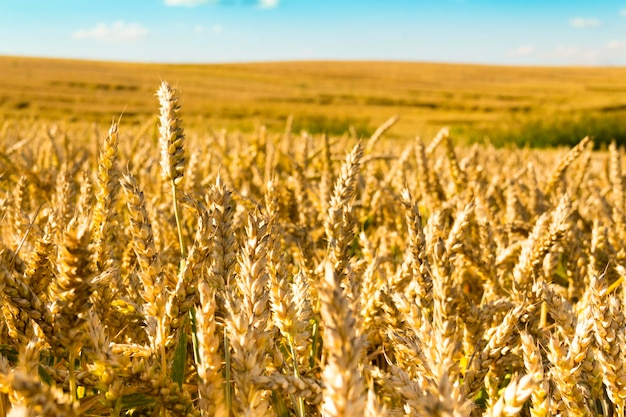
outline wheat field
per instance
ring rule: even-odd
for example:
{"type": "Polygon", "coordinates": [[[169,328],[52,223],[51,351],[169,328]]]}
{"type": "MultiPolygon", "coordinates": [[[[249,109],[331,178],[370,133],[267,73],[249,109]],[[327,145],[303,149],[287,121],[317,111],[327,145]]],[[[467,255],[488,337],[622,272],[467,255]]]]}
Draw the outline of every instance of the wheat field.
{"type": "Polygon", "coordinates": [[[392,118],[367,139],[291,132],[290,125],[279,135],[260,127],[254,134],[186,132],[178,92],[165,82],[158,88],[159,132],[114,121],[108,131],[6,120],[0,131],[0,249],[0,416],[489,416],[624,416],[626,393],[626,282],[626,210],[622,150],[613,144],[604,152],[595,151],[589,137],[570,150],[497,149],[491,145],[457,146],[446,128],[432,138],[415,138],[402,147],[384,136],[396,119],[392,118]]]}
{"type": "Polygon", "coordinates": [[[181,87],[186,129],[202,133],[210,128],[251,133],[262,124],[270,131],[282,131],[289,117],[294,132],[306,131],[317,136],[323,133],[338,137],[351,129],[357,138],[371,136],[379,125],[394,114],[401,118],[386,135],[386,139],[405,140],[419,134],[427,141],[443,127],[449,126],[456,143],[481,142],[485,136],[496,145],[572,146],[585,135],[593,135],[597,145],[608,144],[615,138],[619,144],[626,144],[626,129],[621,122],[626,115],[626,67],[525,67],[385,61],[330,61],[274,62],[239,64],[148,64],[0,56],[0,125],[6,120],[25,119],[58,123],[62,126],[83,123],[107,124],[111,117],[122,112],[126,132],[136,124],[153,123],[155,86],[163,78],[181,87]]]}

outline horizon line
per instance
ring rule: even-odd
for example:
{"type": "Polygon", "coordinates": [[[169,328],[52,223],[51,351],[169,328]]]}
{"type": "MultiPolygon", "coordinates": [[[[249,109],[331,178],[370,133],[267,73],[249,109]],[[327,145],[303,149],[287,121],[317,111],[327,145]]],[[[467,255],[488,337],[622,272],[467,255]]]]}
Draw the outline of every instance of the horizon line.
{"type": "Polygon", "coordinates": [[[464,66],[487,67],[518,68],[535,68],[539,69],[543,68],[547,69],[551,68],[556,69],[562,68],[575,69],[615,69],[626,68],[626,65],[603,65],[581,64],[547,64],[543,65],[539,64],[518,64],[496,63],[449,61],[408,60],[396,59],[374,59],[370,58],[358,59],[342,59],[330,58],[308,59],[284,59],[228,61],[213,62],[209,61],[158,61],[105,59],[70,57],[47,56],[41,55],[8,55],[0,54],[0,59],[9,59],[13,58],[39,60],[97,63],[126,64],[139,65],[156,65],[175,66],[179,65],[192,66],[248,65],[269,64],[310,63],[384,63],[407,64],[436,65],[464,66]]]}

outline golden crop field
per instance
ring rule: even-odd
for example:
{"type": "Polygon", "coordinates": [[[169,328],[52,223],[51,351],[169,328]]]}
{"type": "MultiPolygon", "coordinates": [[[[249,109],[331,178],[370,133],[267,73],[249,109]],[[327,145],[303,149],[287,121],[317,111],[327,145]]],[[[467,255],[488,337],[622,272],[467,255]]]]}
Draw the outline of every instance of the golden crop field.
{"type": "MultiPolygon", "coordinates": [[[[273,75],[282,65],[268,64],[265,76],[246,73],[247,66],[217,67],[178,81],[182,96],[166,82],[150,90],[151,75],[122,64],[81,63],[93,73],[117,68],[105,85],[138,87],[105,89],[83,85],[86,75],[62,72],[60,61],[36,72],[20,71],[23,103],[50,103],[50,117],[59,116],[57,123],[7,117],[0,132],[0,416],[440,416],[624,416],[626,392],[626,250],[626,207],[623,150],[614,144],[605,151],[595,151],[588,137],[570,149],[540,150],[456,145],[445,127],[432,138],[397,141],[389,136],[390,122],[363,139],[286,130],[278,135],[261,126],[248,133],[187,126],[187,119],[201,115],[202,102],[234,107],[280,90],[285,101],[285,78],[273,75]],[[85,111],[90,117],[116,120],[125,99],[128,113],[142,114],[150,108],[158,117],[153,126],[117,120],[107,130],[66,122],[64,115],[85,111]],[[235,75],[259,87],[239,90],[241,102],[224,98],[238,88],[223,81],[235,75]],[[221,98],[201,97],[200,84],[215,86],[221,98]],[[91,90],[92,96],[72,93],[72,88],[91,90]],[[49,93],[44,102],[33,97],[49,93]],[[64,74],[62,84],[50,84],[64,74]]],[[[297,117],[324,106],[284,102],[272,105],[297,117]]],[[[386,86],[378,86],[374,70],[361,88],[384,98],[386,86]]],[[[349,114],[350,106],[330,102],[324,114],[349,114]]],[[[407,85],[400,71],[410,64],[397,64],[394,85],[407,85]]],[[[301,77],[307,64],[286,64],[301,77]]],[[[572,69],[567,74],[581,77],[588,71],[572,69]]],[[[604,78],[595,81],[597,88],[609,88],[604,78]]],[[[399,88],[390,97],[411,94],[399,88]]],[[[389,108],[363,106],[365,112],[389,108]]]]}
{"type": "Polygon", "coordinates": [[[125,123],[152,123],[155,86],[164,78],[181,88],[186,125],[191,128],[251,132],[263,124],[272,132],[283,132],[289,116],[293,116],[292,131],[341,135],[353,127],[356,137],[367,137],[388,118],[398,114],[400,120],[389,133],[390,137],[411,141],[417,134],[432,138],[443,126],[450,126],[457,140],[482,140],[486,135],[501,145],[507,142],[572,145],[585,135],[593,135],[607,143],[616,138],[626,144],[626,130],[620,122],[626,114],[626,68],[543,68],[387,62],[299,62],[209,65],[181,65],[135,64],[10,57],[0,57],[0,118],[35,118],[39,120],[73,122],[97,122],[104,130],[111,117],[123,113],[125,123]]]}

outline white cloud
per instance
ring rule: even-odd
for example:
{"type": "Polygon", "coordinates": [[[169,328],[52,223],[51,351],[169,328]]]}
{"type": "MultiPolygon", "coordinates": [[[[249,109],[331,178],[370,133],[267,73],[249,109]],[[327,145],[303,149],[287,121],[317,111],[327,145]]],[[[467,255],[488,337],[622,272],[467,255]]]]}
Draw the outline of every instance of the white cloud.
{"type": "Polygon", "coordinates": [[[626,17],[626,8],[624,8],[620,10],[620,14],[622,17],[626,17]]]}
{"type": "Polygon", "coordinates": [[[571,65],[596,65],[604,66],[623,65],[623,58],[626,51],[626,39],[614,39],[605,43],[592,46],[584,47],[569,45],[560,45],[551,52],[546,58],[560,65],[564,64],[571,65]]]}
{"type": "Polygon", "coordinates": [[[589,18],[577,17],[569,20],[570,27],[571,26],[575,28],[585,28],[596,27],[600,25],[600,21],[599,20],[594,18],[589,18]]]}
{"type": "Polygon", "coordinates": [[[509,53],[510,56],[526,56],[534,54],[536,50],[533,46],[527,45],[523,45],[516,48],[509,53]]]}
{"type": "Polygon", "coordinates": [[[609,50],[626,50],[626,40],[611,40],[606,45],[609,50]]]}
{"type": "MultiPolygon", "coordinates": [[[[223,32],[223,26],[219,24],[216,24],[209,28],[212,33],[219,34],[223,32]]],[[[197,34],[202,34],[206,32],[207,30],[208,29],[204,26],[202,25],[198,25],[193,28],[193,32],[197,34]]]]}
{"type": "Polygon", "coordinates": [[[164,3],[167,6],[178,6],[193,7],[204,4],[211,3],[216,3],[216,1],[214,0],[165,0],[164,3]]]}
{"type": "Polygon", "coordinates": [[[576,46],[560,45],[555,49],[554,54],[558,57],[569,59],[580,62],[592,62],[597,57],[598,53],[597,49],[590,48],[583,48],[576,46]]]}
{"type": "Polygon", "coordinates": [[[264,9],[270,9],[275,8],[279,6],[280,0],[258,0],[258,7],[264,9]]]}
{"type": "MultiPolygon", "coordinates": [[[[219,4],[222,0],[164,0],[164,4],[167,6],[182,6],[191,8],[202,5],[207,4],[219,4]]],[[[278,7],[280,3],[280,0],[256,0],[256,6],[261,9],[272,9],[278,7]]]]}
{"type": "Polygon", "coordinates": [[[74,38],[79,39],[93,39],[104,42],[118,42],[137,41],[147,36],[150,31],[138,23],[126,23],[122,21],[117,21],[111,24],[99,23],[91,29],[83,29],[77,30],[74,34],[74,38]]]}

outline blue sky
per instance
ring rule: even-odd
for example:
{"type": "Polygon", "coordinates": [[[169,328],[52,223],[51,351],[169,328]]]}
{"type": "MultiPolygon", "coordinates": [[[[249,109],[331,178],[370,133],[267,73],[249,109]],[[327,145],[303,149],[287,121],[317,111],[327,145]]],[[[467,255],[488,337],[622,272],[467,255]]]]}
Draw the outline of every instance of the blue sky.
{"type": "Polygon", "coordinates": [[[392,60],[537,65],[626,65],[626,1],[532,0],[362,0],[358,1],[344,0],[0,0],[0,55],[18,55],[151,62],[231,62],[332,59],[355,60],[392,60]]]}

